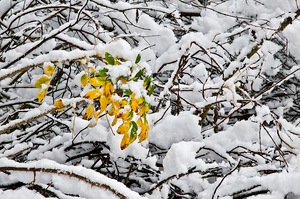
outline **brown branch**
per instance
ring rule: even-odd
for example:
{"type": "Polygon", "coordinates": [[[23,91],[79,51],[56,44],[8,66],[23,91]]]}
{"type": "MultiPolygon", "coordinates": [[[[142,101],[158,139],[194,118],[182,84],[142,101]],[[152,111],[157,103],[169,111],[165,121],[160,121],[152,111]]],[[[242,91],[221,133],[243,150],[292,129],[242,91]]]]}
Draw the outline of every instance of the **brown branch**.
{"type": "MultiPolygon", "coordinates": [[[[37,61],[36,63],[27,65],[24,64],[24,66],[14,70],[11,70],[11,71],[7,73],[2,75],[2,77],[0,74],[0,81],[5,79],[9,77],[12,77],[18,74],[19,73],[25,72],[30,69],[36,67],[40,66],[46,61],[50,61],[54,63],[59,62],[69,61],[74,60],[81,59],[87,56],[91,56],[96,56],[96,52],[92,53],[89,55],[88,55],[89,51],[85,51],[87,52],[83,53],[83,56],[77,57],[65,57],[67,56],[60,58],[56,58],[58,59],[56,60],[61,59],[60,61],[52,60],[51,59],[51,55],[50,53],[39,56],[34,59],[40,60],[42,61],[37,61]],[[48,56],[48,57],[51,60],[44,60],[43,58],[48,56]]],[[[76,50],[68,52],[70,55],[76,50]]]]}
{"type": "MultiPolygon", "coordinates": [[[[300,9],[299,9],[295,12],[295,16],[293,18],[291,17],[287,17],[280,25],[272,35],[271,37],[272,37],[276,34],[281,32],[289,25],[293,23],[300,15],[300,9]]],[[[259,43],[254,46],[249,53],[247,53],[246,57],[245,57],[241,59],[241,62],[243,62],[247,56],[248,60],[249,59],[255,54],[259,51],[263,44],[266,39],[262,39],[259,43]]]]}
{"type": "MultiPolygon", "coordinates": [[[[0,135],[8,132],[9,131],[18,127],[21,125],[25,124],[38,119],[50,113],[62,108],[62,107],[59,107],[52,106],[52,107],[39,114],[23,119],[14,120],[7,124],[2,126],[0,126],[0,135]]],[[[77,101],[76,104],[79,104],[84,102],[86,100],[84,99],[77,101]]],[[[72,104],[67,104],[63,107],[70,107],[71,105],[72,104]]]]}
{"type": "Polygon", "coordinates": [[[212,198],[213,199],[215,198],[215,195],[218,189],[221,185],[225,179],[225,178],[231,174],[239,167],[241,160],[239,160],[235,167],[225,175],[215,189],[213,193],[212,198]]]}

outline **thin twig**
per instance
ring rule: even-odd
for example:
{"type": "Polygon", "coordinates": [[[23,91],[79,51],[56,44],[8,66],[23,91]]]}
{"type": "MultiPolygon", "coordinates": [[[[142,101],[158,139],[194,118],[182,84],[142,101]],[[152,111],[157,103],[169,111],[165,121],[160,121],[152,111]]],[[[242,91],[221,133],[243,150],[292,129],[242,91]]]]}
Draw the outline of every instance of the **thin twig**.
{"type": "Polygon", "coordinates": [[[235,171],[238,167],[241,161],[240,158],[237,163],[233,169],[225,175],[215,189],[213,193],[212,198],[213,199],[215,198],[215,195],[218,189],[221,185],[227,176],[228,176],[235,171]]]}

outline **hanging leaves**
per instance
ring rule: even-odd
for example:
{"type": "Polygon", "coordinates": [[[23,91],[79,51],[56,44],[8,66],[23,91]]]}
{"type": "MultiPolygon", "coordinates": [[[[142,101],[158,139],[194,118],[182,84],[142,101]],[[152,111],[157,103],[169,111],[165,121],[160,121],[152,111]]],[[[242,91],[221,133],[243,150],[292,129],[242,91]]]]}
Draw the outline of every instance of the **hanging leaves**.
{"type": "Polygon", "coordinates": [[[54,74],[55,68],[53,64],[49,62],[45,62],[47,63],[44,63],[43,73],[45,73],[42,76],[37,79],[34,85],[35,85],[35,87],[40,89],[37,94],[38,103],[39,102],[41,102],[45,97],[47,93],[52,76],[54,74]]]}
{"type": "MultiPolygon", "coordinates": [[[[101,68],[97,70],[97,66],[93,66],[97,61],[90,62],[92,58],[86,57],[82,59],[75,60],[82,66],[84,73],[79,74],[80,85],[86,90],[88,90],[83,97],[88,100],[94,101],[88,103],[83,115],[83,119],[91,121],[88,126],[91,128],[97,125],[97,123],[101,114],[107,114],[113,117],[111,124],[113,126],[117,124],[119,120],[121,123],[117,128],[117,133],[123,136],[122,140],[120,144],[121,149],[125,149],[138,138],[140,143],[147,138],[149,133],[149,126],[146,119],[146,115],[150,109],[150,104],[146,100],[153,91],[154,87],[151,77],[147,75],[147,70],[139,65],[138,64],[141,60],[141,56],[139,53],[135,59],[135,63],[132,67],[127,65],[123,67],[129,67],[131,74],[126,73],[122,73],[118,76],[110,70],[110,67],[122,67],[122,63],[126,62],[126,60],[112,56],[109,52],[105,52],[105,67],[101,66],[101,68]],[[141,92],[137,95],[138,89],[131,90],[129,85],[133,83],[140,88],[141,92]],[[141,93],[144,93],[144,97],[141,93]]],[[[40,89],[38,93],[38,101],[40,102],[45,98],[52,76],[55,72],[54,64],[50,63],[45,63],[43,69],[44,74],[35,82],[35,87],[40,89]]],[[[54,106],[61,112],[64,108],[63,100],[59,99],[54,102],[54,106]]],[[[96,57],[103,62],[103,56],[96,57]]]]}

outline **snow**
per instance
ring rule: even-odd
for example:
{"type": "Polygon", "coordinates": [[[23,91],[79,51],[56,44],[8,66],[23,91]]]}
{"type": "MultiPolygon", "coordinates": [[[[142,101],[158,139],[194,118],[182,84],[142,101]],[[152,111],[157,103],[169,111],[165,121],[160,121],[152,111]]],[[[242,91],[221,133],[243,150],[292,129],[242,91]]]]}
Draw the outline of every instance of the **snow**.
{"type": "Polygon", "coordinates": [[[198,117],[192,115],[188,112],[183,112],[178,115],[179,116],[168,115],[160,122],[155,126],[153,128],[149,138],[150,142],[154,142],[155,143],[160,147],[164,148],[168,148],[174,143],[180,142],[180,141],[184,140],[189,141],[199,137],[201,137],[201,128],[198,124],[198,117]]]}
{"type": "Polygon", "coordinates": [[[0,190],[0,198],[5,199],[9,198],[12,199],[19,199],[20,197],[24,199],[42,199],[46,198],[44,197],[40,194],[25,187],[21,187],[20,189],[14,190],[5,190],[7,191],[0,190]]]}
{"type": "MultiPolygon", "coordinates": [[[[70,172],[71,175],[77,175],[81,176],[86,179],[87,178],[94,182],[104,185],[108,185],[110,187],[118,193],[122,194],[126,197],[134,199],[143,198],[136,193],[127,188],[125,185],[115,180],[107,178],[107,177],[101,174],[84,168],[80,166],[71,166],[61,165],[53,161],[45,159],[30,163],[24,164],[15,162],[5,158],[1,158],[0,163],[1,167],[39,168],[48,169],[53,169],[59,171],[59,172],[49,175],[48,171],[36,173],[36,183],[40,182],[44,184],[52,181],[54,184],[54,186],[67,193],[76,193],[83,197],[92,198],[98,198],[99,195],[111,198],[118,198],[117,196],[113,197],[111,193],[107,190],[98,187],[94,187],[84,181],[79,179],[75,179],[64,172],[70,172]],[[67,179],[68,183],[65,183],[67,179]]],[[[13,179],[17,179],[23,182],[27,182],[33,179],[33,175],[24,175],[24,172],[17,172],[13,174],[12,173],[13,179]]],[[[24,191],[20,191],[15,193],[7,192],[1,193],[9,197],[13,194],[20,194],[17,196],[21,197],[24,191]]],[[[5,174],[0,174],[4,177],[6,177],[5,174]]],[[[25,189],[25,193],[28,191],[25,189]]],[[[32,195],[32,193],[28,193],[32,195]]]]}
{"type": "Polygon", "coordinates": [[[6,150],[5,153],[1,154],[0,153],[0,158],[3,157],[8,157],[16,155],[19,151],[22,151],[32,147],[32,143],[18,143],[14,145],[13,148],[6,150]]]}
{"type": "Polygon", "coordinates": [[[300,157],[299,80],[300,76],[299,31],[299,1],[262,0],[190,1],[171,0],[161,1],[124,1],[90,0],[84,8],[84,2],[72,0],[68,3],[58,2],[46,4],[41,2],[0,0],[0,188],[0,198],[46,198],[46,193],[51,192],[49,198],[119,198],[110,188],[130,199],[147,198],[151,199],[164,198],[223,198],[300,198],[300,157]],[[83,120],[83,115],[89,102],[98,110],[100,105],[98,100],[85,100],[84,95],[94,87],[88,83],[86,87],[81,84],[81,76],[86,73],[93,77],[90,67],[96,70],[108,69],[108,79],[117,84],[119,93],[113,94],[112,99],[121,99],[124,89],[130,89],[138,99],[141,95],[152,105],[147,117],[150,127],[149,137],[141,143],[136,140],[123,150],[119,147],[124,135],[117,134],[118,127],[123,121],[119,118],[115,126],[111,126],[114,116],[100,114],[99,119],[83,120]],[[50,63],[57,68],[52,78],[58,78],[55,85],[50,86],[46,97],[41,104],[36,101],[37,88],[33,84],[43,73],[42,67],[50,63]],[[146,69],[146,76],[151,76],[156,86],[152,96],[148,96],[141,80],[121,84],[119,77],[133,78],[142,68],[146,69]],[[105,58],[106,51],[121,62],[114,65],[107,64],[105,58]],[[57,112],[52,104],[60,98],[66,108],[57,112]],[[277,29],[288,19],[294,20],[281,30],[277,29]],[[134,62],[139,54],[142,58],[138,64],[134,62]],[[4,167],[13,167],[17,170],[5,171],[4,167]],[[104,190],[99,184],[108,185],[104,190]]]}
{"type": "MultiPolygon", "coordinates": [[[[199,163],[205,165],[205,163],[200,159],[196,160],[195,157],[196,157],[196,153],[200,148],[204,146],[204,143],[198,142],[178,142],[180,143],[173,144],[167,154],[163,161],[164,171],[161,177],[164,178],[175,175],[183,174],[188,172],[188,170],[199,164],[199,163]]],[[[203,167],[205,168],[199,168],[204,170],[207,168],[203,167]]]]}

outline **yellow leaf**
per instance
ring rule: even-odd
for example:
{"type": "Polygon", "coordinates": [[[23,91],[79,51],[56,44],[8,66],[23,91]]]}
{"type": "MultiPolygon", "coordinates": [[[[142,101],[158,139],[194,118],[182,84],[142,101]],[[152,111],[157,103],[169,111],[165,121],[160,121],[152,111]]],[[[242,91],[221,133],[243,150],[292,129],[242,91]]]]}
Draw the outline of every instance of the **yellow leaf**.
{"type": "Polygon", "coordinates": [[[118,127],[117,132],[117,133],[121,134],[125,134],[128,133],[128,132],[130,128],[130,122],[126,121],[124,122],[118,127]]]}
{"type": "Polygon", "coordinates": [[[145,122],[142,126],[142,128],[140,134],[138,135],[139,139],[139,142],[141,142],[148,138],[149,132],[149,127],[147,122],[145,122]]]}
{"type": "Polygon", "coordinates": [[[93,115],[96,120],[97,122],[99,118],[98,112],[97,114],[97,111],[94,111],[93,114],[93,115]]]}
{"type": "Polygon", "coordinates": [[[142,127],[143,123],[141,118],[138,118],[137,123],[138,126],[141,127],[142,127]]]}
{"type": "Polygon", "coordinates": [[[120,148],[123,150],[129,146],[130,142],[130,137],[129,133],[125,133],[120,144],[120,148]]]}
{"type": "Polygon", "coordinates": [[[43,68],[44,74],[51,76],[54,72],[55,70],[54,66],[49,64],[49,65],[44,66],[44,70],[43,68]]]}
{"type": "Polygon", "coordinates": [[[136,100],[139,105],[143,103],[144,99],[141,97],[136,100]]]}
{"type": "Polygon", "coordinates": [[[89,82],[90,77],[88,77],[90,76],[86,73],[82,75],[80,80],[83,87],[85,87],[89,82]]]}
{"type": "Polygon", "coordinates": [[[93,86],[101,86],[105,85],[105,80],[100,79],[102,78],[96,77],[94,77],[90,79],[90,84],[93,86]]]}
{"type": "Polygon", "coordinates": [[[150,109],[150,105],[148,104],[144,104],[140,109],[139,113],[137,115],[141,116],[148,112],[150,109]]]}
{"type": "Polygon", "coordinates": [[[94,111],[94,108],[92,104],[89,104],[84,114],[83,119],[88,120],[90,119],[94,111]]]}
{"type": "Polygon", "coordinates": [[[120,101],[119,102],[120,107],[123,107],[127,105],[128,103],[126,99],[123,99],[120,101]]]}
{"type": "Polygon", "coordinates": [[[107,82],[105,85],[104,95],[105,94],[107,96],[111,96],[114,90],[113,86],[111,82],[107,82]]]}
{"type": "Polygon", "coordinates": [[[137,112],[138,110],[138,104],[136,100],[134,99],[132,99],[131,107],[134,112],[137,112]]]}
{"type": "Polygon", "coordinates": [[[113,116],[114,114],[114,110],[113,106],[109,106],[111,107],[107,110],[107,113],[108,115],[113,116]]]}
{"type": "Polygon", "coordinates": [[[125,84],[129,81],[127,80],[122,76],[120,79],[123,84],[125,84]]]}
{"type": "Polygon", "coordinates": [[[101,109],[100,110],[100,114],[104,112],[106,109],[108,104],[109,104],[111,100],[105,96],[103,94],[100,98],[100,105],[101,109]]]}
{"type": "Polygon", "coordinates": [[[42,88],[42,86],[43,84],[48,85],[50,81],[50,78],[46,75],[41,76],[38,80],[37,78],[37,81],[35,83],[35,87],[38,88],[42,88]]]}
{"type": "Polygon", "coordinates": [[[128,120],[126,121],[132,120],[133,116],[133,111],[132,113],[129,109],[128,111],[122,114],[121,113],[121,118],[124,120],[128,120]]]}
{"type": "Polygon", "coordinates": [[[112,126],[114,126],[117,122],[118,117],[116,116],[115,115],[113,122],[112,121],[112,126]]]}
{"type": "Polygon", "coordinates": [[[91,99],[92,99],[92,100],[97,98],[102,95],[101,90],[100,92],[100,88],[98,88],[93,90],[92,90],[86,93],[84,97],[84,98],[91,99]]]}
{"type": "Polygon", "coordinates": [[[61,99],[59,99],[55,101],[53,105],[56,107],[57,107],[57,111],[59,111],[59,112],[63,110],[64,110],[64,105],[61,99]]]}
{"type": "Polygon", "coordinates": [[[43,100],[47,93],[47,88],[45,89],[43,89],[39,91],[37,96],[38,100],[38,102],[41,102],[43,100]]]}
{"type": "Polygon", "coordinates": [[[145,106],[145,112],[148,113],[150,109],[150,104],[145,104],[144,108],[145,106]]]}

